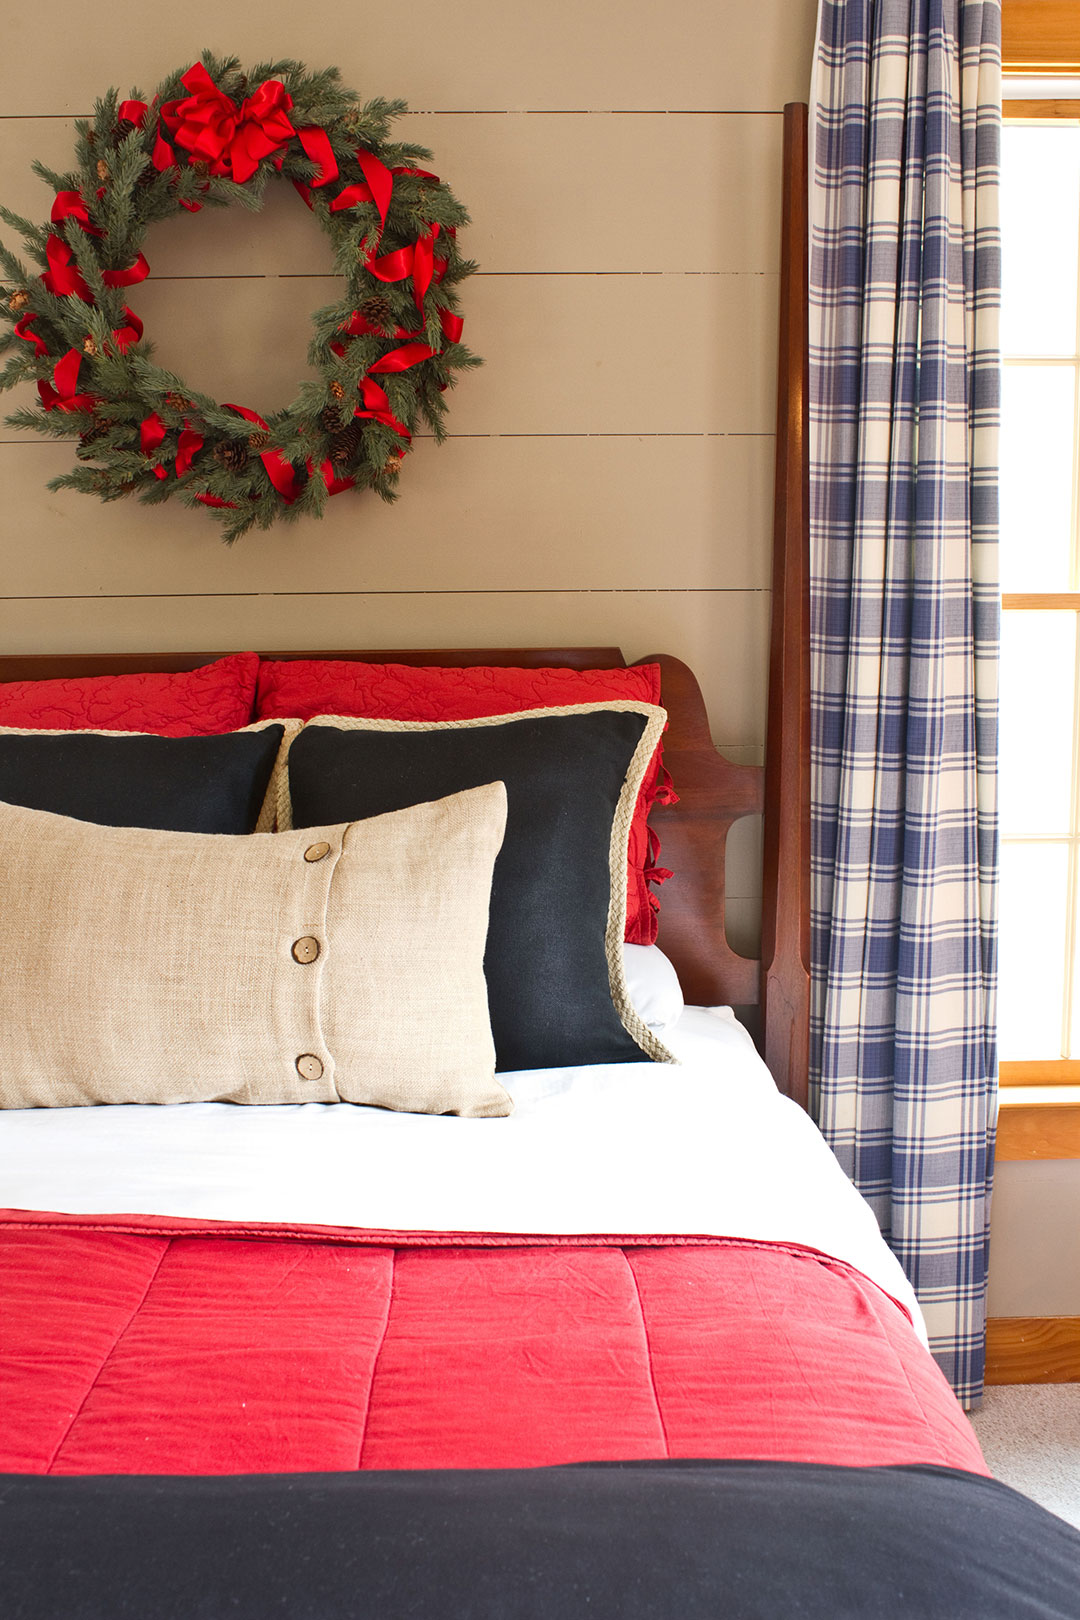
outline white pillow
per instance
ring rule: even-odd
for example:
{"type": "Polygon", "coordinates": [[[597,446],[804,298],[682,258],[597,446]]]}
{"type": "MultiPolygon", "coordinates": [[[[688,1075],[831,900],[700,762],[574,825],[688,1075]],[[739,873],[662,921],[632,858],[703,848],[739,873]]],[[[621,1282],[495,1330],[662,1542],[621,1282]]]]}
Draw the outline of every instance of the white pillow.
{"type": "Polygon", "coordinates": [[[624,944],[623,951],[625,973],[631,1003],[644,1023],[655,1032],[659,1033],[671,1028],[679,1019],[684,1009],[684,997],[674,966],[658,947],[624,944]]]}

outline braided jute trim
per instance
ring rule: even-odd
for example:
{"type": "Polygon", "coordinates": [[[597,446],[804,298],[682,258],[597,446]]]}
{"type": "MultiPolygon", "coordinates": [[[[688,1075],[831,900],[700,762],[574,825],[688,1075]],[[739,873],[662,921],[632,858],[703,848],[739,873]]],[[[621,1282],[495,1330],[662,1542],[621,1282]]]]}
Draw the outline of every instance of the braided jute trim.
{"type": "MultiPolygon", "coordinates": [[[[582,704],[524,710],[506,714],[433,722],[330,715],[311,716],[305,724],[352,730],[397,732],[466,729],[504,725],[514,721],[617,711],[642,715],[647,722],[628,767],[613,817],[609,850],[610,896],[605,941],[611,999],[625,1029],[644,1053],[655,1061],[675,1064],[679,1062],[640,1017],[632,1003],[626,979],[622,947],[625,927],[629,833],[642,782],[667,721],[666,709],[631,699],[611,699],[582,704]]],[[[287,768],[288,750],[303,724],[291,720],[285,724],[296,728],[283,739],[272,781],[277,783],[277,831],[292,830],[292,811],[287,768]]]]}
{"type": "Polygon", "coordinates": [[[295,719],[259,722],[242,729],[249,730],[263,729],[268,724],[279,724],[283,726],[283,731],[255,829],[256,833],[271,833],[276,830],[277,813],[283,790],[287,795],[288,785],[288,756],[292,743],[303,728],[303,722],[295,719]]]}
{"type": "MultiPolygon", "coordinates": [[[[255,722],[224,733],[199,733],[198,736],[219,736],[262,731],[273,725],[283,726],[283,732],[254,830],[257,834],[273,832],[283,784],[287,794],[287,758],[291,743],[302,728],[304,722],[293,719],[280,720],[272,718],[255,722]]],[[[47,736],[68,737],[82,735],[110,737],[133,737],[162,736],[160,733],[89,727],[57,728],[8,727],[0,725],[0,736],[47,736]]],[[[166,740],[187,740],[182,738],[169,738],[166,740]]]]}

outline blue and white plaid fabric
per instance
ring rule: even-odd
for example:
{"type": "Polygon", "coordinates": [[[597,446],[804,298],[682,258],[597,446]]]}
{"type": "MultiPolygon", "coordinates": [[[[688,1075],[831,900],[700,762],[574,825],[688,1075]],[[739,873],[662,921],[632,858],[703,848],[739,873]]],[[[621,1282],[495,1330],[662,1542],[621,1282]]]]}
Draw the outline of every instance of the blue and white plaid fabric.
{"type": "Polygon", "coordinates": [[[1000,71],[1000,0],[821,0],[811,129],[811,577],[813,806],[811,1104],[839,1160],[871,1203],[924,1308],[935,1355],[962,1400],[976,1401],[982,1389],[989,1209],[995,1115],[997,519],[1000,71]]]}

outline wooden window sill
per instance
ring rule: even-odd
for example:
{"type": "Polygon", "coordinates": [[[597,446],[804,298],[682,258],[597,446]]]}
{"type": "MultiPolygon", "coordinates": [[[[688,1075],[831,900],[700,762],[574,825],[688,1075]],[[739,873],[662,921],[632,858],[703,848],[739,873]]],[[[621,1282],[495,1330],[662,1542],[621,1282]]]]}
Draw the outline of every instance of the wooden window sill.
{"type": "Polygon", "coordinates": [[[1047,1159],[1080,1159],[1080,1085],[1029,1085],[1011,1086],[1006,1084],[1000,1087],[996,1158],[1000,1161],[1047,1159]]]}

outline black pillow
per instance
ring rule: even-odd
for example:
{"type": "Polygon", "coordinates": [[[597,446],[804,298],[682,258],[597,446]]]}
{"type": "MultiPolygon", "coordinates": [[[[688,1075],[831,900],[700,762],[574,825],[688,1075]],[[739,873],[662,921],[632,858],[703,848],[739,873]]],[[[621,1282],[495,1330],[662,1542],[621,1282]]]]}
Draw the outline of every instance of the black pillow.
{"type": "Polygon", "coordinates": [[[431,724],[319,717],[308,723],[293,744],[288,762],[292,825],[299,828],[363,819],[501,779],[508,795],[508,830],[494,870],[485,968],[498,1071],[621,1062],[670,1056],[632,1010],[622,969],[627,836],[640,781],[663,725],[664,711],[643,704],[613,707],[586,705],[552,713],[431,724]],[[616,850],[611,849],[617,813],[620,830],[616,850]],[[608,919],[614,891],[617,914],[608,919]]]}
{"type": "Polygon", "coordinates": [[[205,833],[248,834],[255,830],[283,734],[283,724],[271,724],[262,728],[210,736],[172,738],[148,734],[116,735],[89,732],[37,733],[0,732],[0,800],[28,808],[44,810],[103,825],[205,833]]]}

